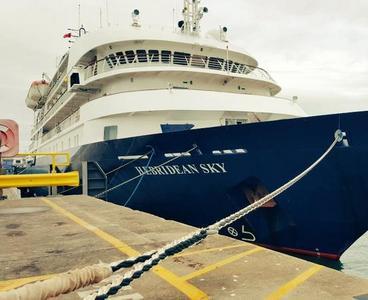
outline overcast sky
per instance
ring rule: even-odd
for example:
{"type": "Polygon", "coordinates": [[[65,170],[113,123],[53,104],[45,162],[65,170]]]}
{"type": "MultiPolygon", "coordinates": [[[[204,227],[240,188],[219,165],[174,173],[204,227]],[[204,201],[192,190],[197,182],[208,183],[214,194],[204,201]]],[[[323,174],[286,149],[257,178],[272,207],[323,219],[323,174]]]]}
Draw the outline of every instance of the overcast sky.
{"type": "MultiPolygon", "coordinates": [[[[259,65],[269,71],[274,78],[283,88],[281,96],[291,97],[297,94],[301,106],[310,114],[316,114],[368,109],[368,19],[366,15],[368,10],[368,0],[296,0],[230,0],[226,1],[212,0],[202,0],[202,4],[209,8],[209,13],[203,18],[202,31],[217,28],[219,24],[229,27],[229,40],[245,49],[259,61],[259,65]]],[[[0,118],[14,118],[21,126],[21,148],[26,149],[33,120],[33,112],[27,109],[24,102],[30,83],[41,78],[42,72],[47,72],[51,78],[55,70],[57,57],[61,57],[67,49],[69,43],[61,37],[70,28],[78,24],[78,3],[81,3],[81,20],[89,32],[99,27],[100,22],[99,13],[101,7],[103,12],[103,25],[106,25],[106,0],[66,0],[62,1],[50,0],[19,0],[15,1],[2,1],[0,13],[0,55],[1,77],[0,118]]],[[[183,0],[108,0],[109,20],[112,25],[128,26],[131,22],[130,12],[135,8],[141,9],[141,24],[172,27],[174,7],[179,20],[183,0]]]]}

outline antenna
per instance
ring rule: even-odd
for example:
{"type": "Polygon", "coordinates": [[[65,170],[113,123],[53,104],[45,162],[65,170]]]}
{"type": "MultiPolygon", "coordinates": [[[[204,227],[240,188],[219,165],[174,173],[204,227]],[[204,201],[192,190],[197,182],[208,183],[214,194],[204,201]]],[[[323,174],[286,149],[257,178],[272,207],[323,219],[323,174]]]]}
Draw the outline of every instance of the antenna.
{"type": "Polygon", "coordinates": [[[109,5],[108,0],[106,0],[106,20],[108,28],[110,26],[109,15],[109,5]]]}
{"type": "Polygon", "coordinates": [[[80,28],[81,24],[81,6],[79,2],[78,7],[78,28],[80,28]]]}
{"type": "Polygon", "coordinates": [[[199,7],[201,0],[184,0],[184,5],[183,12],[182,10],[184,20],[180,21],[179,22],[178,24],[182,31],[186,33],[199,33],[200,31],[200,21],[205,13],[208,13],[208,8],[206,7],[199,7]]]}
{"type": "Polygon", "coordinates": [[[173,8],[173,19],[172,20],[173,32],[175,32],[175,8],[173,8]]]}
{"type": "Polygon", "coordinates": [[[102,8],[100,8],[99,11],[99,16],[100,24],[100,28],[102,28],[102,8]]]}

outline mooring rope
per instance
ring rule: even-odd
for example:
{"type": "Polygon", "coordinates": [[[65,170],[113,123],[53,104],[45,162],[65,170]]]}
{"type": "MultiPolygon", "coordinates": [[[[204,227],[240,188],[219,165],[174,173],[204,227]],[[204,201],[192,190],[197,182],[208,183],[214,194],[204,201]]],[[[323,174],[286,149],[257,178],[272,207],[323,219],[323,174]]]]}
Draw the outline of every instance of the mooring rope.
{"type": "Polygon", "coordinates": [[[133,181],[151,172],[176,160],[190,153],[198,147],[197,145],[193,145],[193,148],[192,148],[185,152],[181,153],[179,154],[181,155],[176,156],[157,166],[151,167],[150,166],[150,170],[147,170],[136,176],[125,181],[121,182],[121,183],[94,196],[94,197],[99,198],[103,195],[104,195],[116,189],[133,181]]]}
{"type": "MultiPolygon", "coordinates": [[[[268,195],[250,205],[227,217],[205,228],[196,231],[180,239],[174,241],[153,253],[150,258],[148,258],[149,254],[144,254],[141,257],[145,258],[144,262],[141,262],[130,271],[120,276],[116,276],[113,281],[101,287],[94,293],[84,298],[87,300],[100,300],[105,299],[112,295],[116,294],[122,287],[127,286],[134,280],[141,277],[143,273],[149,270],[160,262],[168,257],[180,252],[204,240],[209,235],[217,233],[221,229],[257,209],[275,197],[279,195],[295,184],[309,173],[330,153],[337,143],[342,141],[345,135],[340,129],[335,132],[335,139],[325,152],[311,165],[301,173],[268,195]]],[[[125,265],[123,261],[116,265],[115,264],[114,272],[120,269],[118,265],[125,265]]],[[[134,262],[141,258],[139,257],[134,259],[134,262]]]]}
{"type": "Polygon", "coordinates": [[[148,153],[143,154],[140,156],[128,162],[121,165],[122,166],[116,167],[116,168],[105,173],[106,177],[107,176],[113,173],[114,173],[119,170],[125,167],[126,167],[131,164],[145,157],[153,152],[153,149],[147,152],[148,153]]]}
{"type": "MultiPolygon", "coordinates": [[[[105,176],[109,176],[110,174],[114,173],[119,170],[124,168],[133,163],[152,153],[154,151],[152,150],[151,150],[146,153],[141,155],[133,160],[132,160],[127,163],[125,163],[105,173],[104,169],[103,171],[105,176]]],[[[64,194],[71,191],[81,187],[84,185],[82,184],[78,185],[80,186],[69,188],[58,193],[60,194],[64,194]]]]}
{"type": "MultiPolygon", "coordinates": [[[[137,183],[131,194],[128,198],[124,204],[124,206],[128,206],[127,205],[131,200],[134,196],[140,185],[144,177],[143,175],[142,177],[140,177],[138,182],[137,183]]],[[[146,170],[150,165],[152,160],[152,159],[155,154],[155,152],[153,148],[152,147],[152,151],[149,159],[145,167],[146,170]]]]}

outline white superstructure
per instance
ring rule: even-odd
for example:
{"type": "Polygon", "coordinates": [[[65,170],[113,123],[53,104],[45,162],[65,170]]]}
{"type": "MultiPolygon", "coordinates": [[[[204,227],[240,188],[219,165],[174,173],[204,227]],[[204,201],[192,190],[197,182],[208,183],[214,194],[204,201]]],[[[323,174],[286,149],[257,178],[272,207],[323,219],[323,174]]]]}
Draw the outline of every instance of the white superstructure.
{"type": "Polygon", "coordinates": [[[133,11],[133,25],[125,28],[109,27],[83,34],[85,30],[80,30],[81,36],[77,38],[68,52],[63,57],[53,78],[48,82],[42,81],[42,89],[37,102],[33,96],[30,106],[35,112],[35,123],[32,133],[30,151],[62,151],[81,145],[105,140],[157,133],[169,130],[222,126],[304,116],[302,109],[293,101],[275,97],[281,89],[266,71],[258,67],[257,61],[243,50],[226,41],[226,27],[206,34],[200,31],[200,18],[209,10],[199,6],[201,0],[193,1],[184,0],[183,21],[179,22],[177,30],[152,29],[139,26],[139,11],[133,11]]]}

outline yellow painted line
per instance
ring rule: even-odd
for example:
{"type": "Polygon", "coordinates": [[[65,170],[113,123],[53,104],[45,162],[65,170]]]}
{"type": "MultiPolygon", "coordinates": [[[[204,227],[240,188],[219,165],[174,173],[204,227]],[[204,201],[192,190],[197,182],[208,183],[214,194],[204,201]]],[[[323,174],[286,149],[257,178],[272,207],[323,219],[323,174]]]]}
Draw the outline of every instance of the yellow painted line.
{"type": "MultiPolygon", "coordinates": [[[[140,252],[132,248],[118,239],[83,220],[70,212],[51,201],[46,198],[42,198],[40,199],[50,206],[55,210],[72,220],[79,225],[94,233],[99,237],[112,245],[121,252],[129,256],[139,256],[140,252]]],[[[190,299],[209,299],[209,297],[202,291],[196,287],[188,283],[184,280],[170,271],[160,266],[153,267],[153,272],[169,283],[184,294],[190,299]]]]}
{"type": "Polygon", "coordinates": [[[181,278],[170,271],[160,266],[157,266],[152,269],[154,273],[164,279],[177,289],[184,293],[190,299],[205,300],[210,299],[209,296],[199,289],[193,285],[187,282],[181,278]]]}
{"type": "Polygon", "coordinates": [[[181,277],[182,280],[186,280],[186,281],[205,274],[209,272],[213,271],[221,267],[236,261],[244,257],[264,250],[265,249],[259,247],[255,247],[255,248],[227,258],[223,260],[217,262],[213,264],[203,268],[199,270],[181,277]]]}
{"type": "Polygon", "coordinates": [[[17,279],[6,280],[4,281],[0,281],[0,292],[2,292],[10,290],[21,286],[32,282],[48,279],[52,277],[58,275],[56,274],[47,274],[45,275],[35,276],[17,279]]]}
{"type": "Polygon", "coordinates": [[[121,252],[129,256],[136,256],[140,255],[140,253],[118,239],[107,233],[101,230],[97,227],[88,223],[75,215],[68,211],[46,198],[42,198],[40,199],[50,206],[55,210],[67,217],[79,225],[83,227],[92,232],[99,237],[112,245],[116,248],[121,252]]]}
{"type": "Polygon", "coordinates": [[[248,247],[249,245],[245,243],[241,244],[240,244],[228,246],[213,248],[206,249],[195,251],[193,251],[181,253],[174,255],[174,257],[182,257],[187,256],[204,253],[209,252],[221,251],[229,249],[237,248],[242,247],[248,247]]]}
{"type": "Polygon", "coordinates": [[[296,277],[280,287],[280,288],[272,293],[267,297],[266,296],[266,300],[275,300],[282,299],[285,295],[289,293],[305,281],[318,272],[322,269],[323,269],[323,266],[318,265],[314,265],[296,277]]]}

